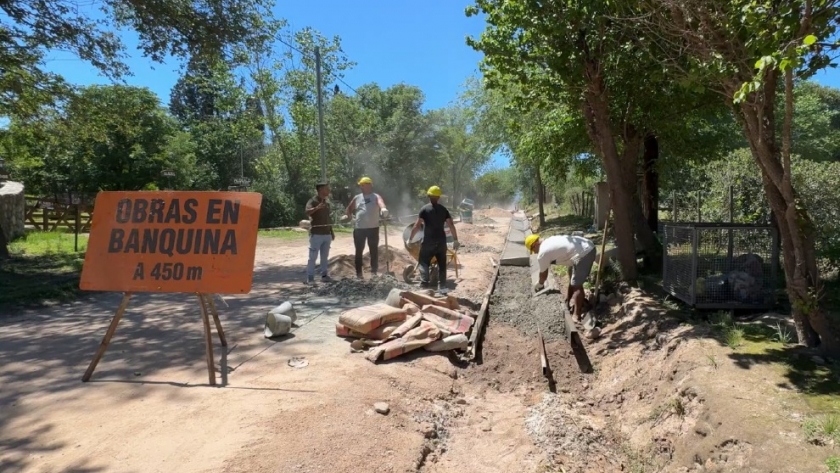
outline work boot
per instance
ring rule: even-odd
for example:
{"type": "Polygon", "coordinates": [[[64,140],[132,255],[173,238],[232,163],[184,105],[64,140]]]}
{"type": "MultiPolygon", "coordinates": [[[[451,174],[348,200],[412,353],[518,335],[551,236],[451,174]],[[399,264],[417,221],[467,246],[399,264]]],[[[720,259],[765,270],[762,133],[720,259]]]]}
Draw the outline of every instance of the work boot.
{"type": "Polygon", "coordinates": [[[446,295],[449,293],[449,289],[442,285],[439,285],[438,288],[438,293],[445,296],[446,295]]]}
{"type": "Polygon", "coordinates": [[[420,283],[420,287],[423,288],[429,288],[431,285],[432,284],[428,281],[422,281],[421,279],[420,283]]]}
{"type": "Polygon", "coordinates": [[[333,282],[333,280],[330,276],[326,275],[324,275],[321,277],[321,281],[324,283],[328,283],[333,282]]]}
{"type": "Polygon", "coordinates": [[[315,284],[315,280],[313,275],[312,277],[307,277],[305,284],[309,285],[313,285],[315,284]]]}
{"type": "Polygon", "coordinates": [[[356,278],[360,280],[364,279],[363,278],[363,274],[361,272],[357,272],[356,274],[356,278]]]}

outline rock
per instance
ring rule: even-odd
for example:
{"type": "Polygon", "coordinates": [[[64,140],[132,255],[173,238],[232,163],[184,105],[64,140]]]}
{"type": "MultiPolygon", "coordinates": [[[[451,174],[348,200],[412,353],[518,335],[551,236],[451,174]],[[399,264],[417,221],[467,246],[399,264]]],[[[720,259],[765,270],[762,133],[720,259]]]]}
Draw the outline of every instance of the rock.
{"type": "Polygon", "coordinates": [[[433,424],[429,423],[423,423],[420,428],[420,431],[426,439],[432,439],[437,438],[437,432],[433,424]]]}
{"type": "Polygon", "coordinates": [[[585,337],[590,340],[592,340],[596,339],[600,336],[601,332],[601,328],[595,327],[585,333],[585,337]]]}
{"type": "Polygon", "coordinates": [[[608,299],[607,295],[603,294],[600,294],[599,297],[599,302],[601,303],[605,303],[609,300],[608,299]]]}
{"type": "Polygon", "coordinates": [[[466,399],[460,398],[456,400],[456,404],[462,405],[466,405],[467,403],[466,399]]]}
{"type": "Polygon", "coordinates": [[[826,364],[826,360],[823,358],[819,356],[811,356],[811,361],[817,365],[822,366],[826,364]]]}
{"type": "Polygon", "coordinates": [[[388,404],[384,402],[379,402],[374,404],[374,411],[379,414],[386,415],[390,412],[390,408],[388,404]]]}

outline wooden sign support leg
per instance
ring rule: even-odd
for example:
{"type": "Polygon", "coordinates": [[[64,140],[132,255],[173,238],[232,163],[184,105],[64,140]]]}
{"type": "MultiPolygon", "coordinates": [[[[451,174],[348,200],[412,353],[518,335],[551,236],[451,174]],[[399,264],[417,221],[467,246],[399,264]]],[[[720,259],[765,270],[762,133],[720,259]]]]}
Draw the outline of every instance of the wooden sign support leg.
{"type": "Polygon", "coordinates": [[[88,367],[82,379],[83,383],[89,381],[98,363],[104,354],[127,307],[131,296],[131,292],[125,292],[121,302],[109,326],[97,352],[88,367]]]}
{"type": "Polygon", "coordinates": [[[216,382],[213,351],[211,330],[206,302],[202,294],[197,294],[201,309],[205,337],[206,357],[208,371],[209,381],[210,386],[215,386],[216,382]]]}
{"type": "Polygon", "coordinates": [[[205,299],[209,307],[214,320],[218,335],[220,339],[221,346],[226,347],[227,343],[216,306],[213,299],[213,294],[204,294],[205,299]]]}

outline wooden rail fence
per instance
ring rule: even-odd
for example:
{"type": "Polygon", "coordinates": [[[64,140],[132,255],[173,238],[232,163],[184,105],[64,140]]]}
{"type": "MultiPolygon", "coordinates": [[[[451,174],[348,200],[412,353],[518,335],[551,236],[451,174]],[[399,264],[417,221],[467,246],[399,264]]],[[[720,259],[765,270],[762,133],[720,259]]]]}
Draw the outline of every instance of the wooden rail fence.
{"type": "Polygon", "coordinates": [[[63,229],[78,233],[86,233],[90,231],[93,212],[93,206],[85,203],[70,203],[51,198],[41,198],[27,197],[25,204],[25,225],[38,231],[51,232],[63,229]]]}

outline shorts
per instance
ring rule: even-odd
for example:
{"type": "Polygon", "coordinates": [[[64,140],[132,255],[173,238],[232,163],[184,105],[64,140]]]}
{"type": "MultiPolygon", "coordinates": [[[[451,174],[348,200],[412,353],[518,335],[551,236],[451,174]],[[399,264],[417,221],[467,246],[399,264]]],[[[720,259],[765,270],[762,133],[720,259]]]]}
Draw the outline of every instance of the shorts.
{"type": "Polygon", "coordinates": [[[597,257],[597,251],[593,249],[580,259],[571,269],[570,282],[570,286],[583,286],[584,283],[588,278],[591,272],[592,266],[597,257]]]}

